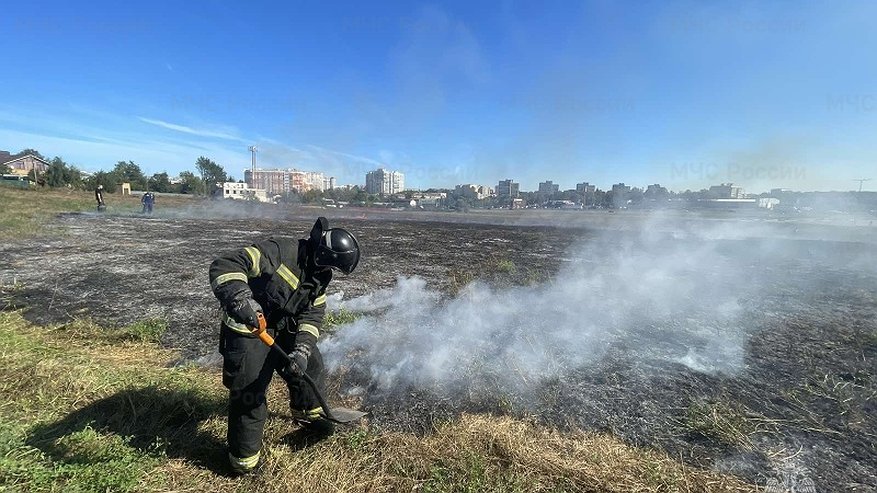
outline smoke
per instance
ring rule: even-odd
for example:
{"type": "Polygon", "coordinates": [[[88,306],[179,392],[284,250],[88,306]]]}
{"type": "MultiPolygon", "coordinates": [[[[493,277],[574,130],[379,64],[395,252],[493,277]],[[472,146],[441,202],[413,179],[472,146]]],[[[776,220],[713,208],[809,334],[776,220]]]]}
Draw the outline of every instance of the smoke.
{"type": "MultiPolygon", "coordinates": [[[[345,369],[361,377],[359,383],[381,391],[408,386],[446,391],[487,379],[506,392],[524,392],[538,382],[595,363],[612,351],[647,366],[684,365],[698,372],[735,374],[743,368],[748,329],[744,319],[746,303],[756,298],[763,284],[752,278],[752,262],[728,255],[725,241],[693,238],[680,239],[645,228],[637,235],[609,232],[604,237],[579,244],[564,257],[557,276],[545,284],[498,288],[476,280],[453,297],[445,296],[418,277],[398,277],[395,286],[337,304],[337,308],[360,314],[359,318],[320,344],[331,372],[345,369]]],[[[723,237],[728,234],[712,231],[706,236],[723,237]]]]}

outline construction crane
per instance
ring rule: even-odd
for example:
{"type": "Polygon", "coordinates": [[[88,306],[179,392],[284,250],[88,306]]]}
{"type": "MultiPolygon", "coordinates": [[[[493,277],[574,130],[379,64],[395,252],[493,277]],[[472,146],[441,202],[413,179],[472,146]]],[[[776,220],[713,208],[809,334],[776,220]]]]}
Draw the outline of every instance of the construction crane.
{"type": "Polygon", "coordinates": [[[859,183],[859,187],[858,192],[862,192],[862,188],[863,182],[873,180],[870,178],[864,178],[860,179],[855,179],[852,181],[858,181],[859,183]]]}

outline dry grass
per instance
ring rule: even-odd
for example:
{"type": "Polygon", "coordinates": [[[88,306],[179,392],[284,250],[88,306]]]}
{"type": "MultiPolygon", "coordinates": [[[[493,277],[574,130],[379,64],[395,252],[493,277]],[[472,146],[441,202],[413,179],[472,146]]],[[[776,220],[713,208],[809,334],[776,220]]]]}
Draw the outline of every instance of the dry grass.
{"type": "Polygon", "coordinates": [[[564,434],[515,419],[464,414],[459,421],[445,425],[424,439],[401,433],[376,434],[361,432],[338,436],[305,453],[294,452],[288,447],[272,447],[270,458],[261,474],[270,477],[286,477],[291,481],[265,491],[306,491],[307,487],[290,487],[297,477],[288,473],[297,470],[324,491],[562,491],[648,492],[657,491],[752,491],[750,487],[734,479],[702,471],[689,469],[661,453],[633,448],[608,435],[581,433],[564,434]]]}
{"type": "MultiPolygon", "coordinates": [[[[45,188],[23,189],[0,187],[0,239],[19,239],[48,231],[52,218],[58,213],[71,212],[96,211],[96,206],[93,191],[74,190],[63,188],[45,188]]],[[[105,197],[109,213],[135,213],[141,210],[140,197],[112,194],[105,197]]],[[[193,197],[182,196],[160,196],[160,207],[174,207],[192,204],[193,197]]]]}
{"type": "Polygon", "coordinates": [[[754,491],[754,487],[728,476],[686,467],[661,452],[630,447],[610,435],[580,432],[564,433],[516,419],[467,414],[424,437],[363,427],[348,428],[315,444],[287,419],[281,382],[275,381],[269,399],[275,409],[266,426],[264,463],[257,473],[240,479],[223,475],[224,393],[217,370],[168,366],[178,355],[141,339],[121,338],[85,321],[52,328],[31,327],[15,312],[0,313],[0,393],[5,396],[0,409],[0,491],[156,491],[369,492],[422,491],[427,492],[544,491],[599,492],[706,491],[733,492],[754,491]]]}
{"type": "Polygon", "coordinates": [[[747,418],[747,411],[742,405],[727,398],[713,400],[699,400],[692,403],[688,408],[682,426],[689,432],[698,434],[717,443],[745,450],[752,450],[750,435],[756,430],[747,418]]]}

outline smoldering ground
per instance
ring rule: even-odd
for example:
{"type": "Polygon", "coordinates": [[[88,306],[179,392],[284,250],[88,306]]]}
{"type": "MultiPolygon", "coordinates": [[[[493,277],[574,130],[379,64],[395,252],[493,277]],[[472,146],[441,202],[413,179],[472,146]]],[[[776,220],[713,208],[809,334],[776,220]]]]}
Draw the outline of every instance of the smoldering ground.
{"type": "Polygon", "coordinates": [[[536,386],[539,381],[596,361],[617,347],[624,347],[634,359],[676,361],[701,371],[737,374],[743,367],[743,351],[747,339],[741,317],[745,304],[756,298],[763,283],[717,252],[712,243],[693,244],[668,241],[639,241],[627,245],[578,246],[567,255],[567,261],[551,282],[498,289],[477,280],[468,285],[454,298],[447,298],[421,278],[400,277],[395,287],[338,304],[341,309],[366,314],[323,344],[334,368],[345,366],[365,370],[371,377],[372,387],[380,391],[408,385],[451,391],[464,381],[480,380],[489,374],[503,392],[514,393],[536,386]]]}
{"type": "Polygon", "coordinates": [[[759,482],[775,468],[791,467],[783,458],[794,457],[796,465],[820,471],[814,479],[830,490],[830,476],[846,485],[874,485],[875,439],[859,425],[876,421],[867,411],[874,408],[875,323],[857,316],[875,312],[873,255],[869,246],[783,238],[764,225],[722,224],[691,230],[660,218],[632,235],[613,231],[571,242],[555,275],[547,282],[513,286],[475,280],[453,297],[441,292],[423,278],[400,276],[395,285],[336,305],[360,317],[321,344],[343,393],[360,397],[378,423],[423,431],[461,411],[475,410],[526,416],[555,425],[605,429],[638,444],[658,446],[703,464],[726,469],[759,482]],[[838,309],[850,316],[837,319],[838,309]]]}
{"type": "MultiPolygon", "coordinates": [[[[727,470],[764,484],[787,459],[807,471],[822,492],[875,488],[875,415],[877,341],[873,230],[803,223],[676,216],[659,220],[635,213],[593,214],[584,211],[481,213],[458,215],[388,214],[343,209],[331,221],[357,233],[366,253],[354,276],[339,276],[331,286],[335,308],[357,311],[359,318],[320,341],[333,368],[331,399],[368,410],[370,426],[428,432],[433,425],[465,411],[520,415],[559,427],[607,430],[634,444],[656,446],[693,464],[727,470]],[[553,220],[552,228],[530,225],[553,220]]],[[[0,284],[19,283],[5,301],[26,309],[26,317],[37,323],[62,324],[74,318],[89,317],[109,327],[154,317],[167,322],[164,344],[180,348],[188,361],[216,354],[217,308],[205,276],[212,257],[279,232],[303,237],[314,221],[310,217],[214,218],[213,213],[143,217],[68,215],[56,220],[65,233],[0,244],[0,284]]]]}

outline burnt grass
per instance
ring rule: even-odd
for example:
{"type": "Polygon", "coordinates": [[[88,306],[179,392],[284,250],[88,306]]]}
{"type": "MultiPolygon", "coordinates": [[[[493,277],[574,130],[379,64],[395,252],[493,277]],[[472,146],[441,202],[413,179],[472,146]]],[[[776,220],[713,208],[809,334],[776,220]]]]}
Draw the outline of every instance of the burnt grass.
{"type": "MultiPolygon", "coordinates": [[[[732,260],[744,242],[782,241],[788,244],[781,255],[767,250],[753,261],[742,262],[739,268],[769,280],[759,296],[745,301],[745,369],[732,375],[702,372],[621,346],[611,348],[598,361],[544,380],[520,395],[502,391],[488,377],[461,377],[442,389],[406,387],[382,392],[368,386],[368,376],[352,371],[333,377],[334,398],[367,410],[370,426],[423,433],[465,411],[514,415],[564,429],[576,428],[611,432],[632,444],[657,448],[692,465],[726,471],[762,485],[786,468],[814,480],[818,491],[877,491],[877,275],[872,242],[837,241],[829,230],[822,238],[722,239],[721,252],[732,260]],[[364,387],[361,395],[345,398],[347,389],[364,387]]],[[[0,309],[24,309],[27,320],[39,325],[60,324],[87,317],[110,328],[148,319],[167,321],[163,344],[181,349],[183,360],[216,364],[218,306],[209,289],[206,270],[214,256],[274,234],[303,236],[314,222],[307,210],[302,216],[279,219],[152,217],[70,214],[55,219],[65,232],[57,236],[39,236],[0,245],[0,309]]],[[[566,265],[569,245],[591,241],[593,248],[605,248],[636,235],[621,228],[609,235],[583,224],[573,228],[430,221],[359,218],[353,213],[334,222],[355,231],[365,251],[356,275],[336,278],[330,292],[348,299],[394,285],[398,276],[419,276],[450,297],[475,278],[499,287],[536,285],[549,279],[566,265]]],[[[668,347],[686,341],[663,340],[668,347]]]]}

